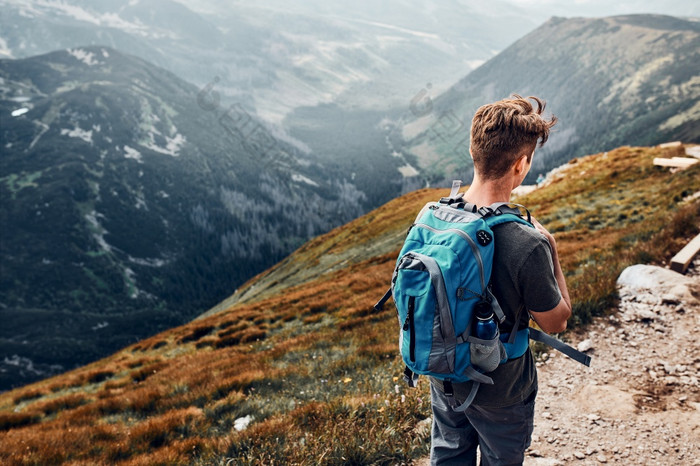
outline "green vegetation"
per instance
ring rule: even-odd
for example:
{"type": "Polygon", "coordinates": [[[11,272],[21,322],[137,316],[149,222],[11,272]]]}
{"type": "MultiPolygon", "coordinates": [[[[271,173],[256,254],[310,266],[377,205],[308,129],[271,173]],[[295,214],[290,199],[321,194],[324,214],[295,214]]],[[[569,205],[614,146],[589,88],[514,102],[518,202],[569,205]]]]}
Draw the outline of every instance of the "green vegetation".
{"type": "Polygon", "coordinates": [[[0,182],[4,182],[12,195],[12,199],[15,199],[18,191],[28,187],[33,187],[35,188],[39,186],[35,181],[42,176],[42,171],[37,171],[32,173],[25,173],[23,172],[18,175],[16,174],[10,174],[0,179],[0,182]]]}

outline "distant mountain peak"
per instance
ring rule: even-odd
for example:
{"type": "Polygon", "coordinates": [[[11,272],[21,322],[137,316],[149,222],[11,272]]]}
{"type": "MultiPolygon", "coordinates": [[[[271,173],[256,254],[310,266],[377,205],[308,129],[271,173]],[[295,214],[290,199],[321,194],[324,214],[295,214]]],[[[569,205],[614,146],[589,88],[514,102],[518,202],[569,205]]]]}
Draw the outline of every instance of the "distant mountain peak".
{"type": "Polygon", "coordinates": [[[514,94],[533,95],[546,99],[549,110],[560,118],[549,141],[535,159],[532,176],[549,170],[575,156],[612,148],[624,142],[643,145],[679,139],[691,142],[700,141],[699,111],[700,91],[697,80],[700,57],[700,23],[662,15],[623,15],[603,18],[564,18],[554,17],[467,75],[448,91],[434,99],[430,114],[404,121],[405,150],[418,158],[423,172],[435,181],[450,177],[455,170],[469,172],[471,166],[467,151],[471,117],[479,106],[514,94]]]}

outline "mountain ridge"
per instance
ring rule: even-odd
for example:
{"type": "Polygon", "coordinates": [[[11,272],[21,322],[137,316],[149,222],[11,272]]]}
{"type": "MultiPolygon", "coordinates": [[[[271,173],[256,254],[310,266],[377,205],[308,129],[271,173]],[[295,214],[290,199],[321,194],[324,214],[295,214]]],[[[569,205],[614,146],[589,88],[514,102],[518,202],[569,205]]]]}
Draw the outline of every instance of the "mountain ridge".
{"type": "Polygon", "coordinates": [[[559,122],[535,163],[528,181],[573,157],[611,149],[622,144],[649,145],[671,140],[700,142],[697,122],[700,118],[700,83],[696,65],[700,39],[700,22],[660,15],[624,15],[604,18],[568,18],[554,17],[504,50],[498,55],[467,75],[449,90],[431,100],[424,110],[420,108],[401,124],[403,151],[417,158],[422,171],[437,164],[433,179],[440,179],[451,170],[470,171],[471,162],[467,152],[470,117],[480,105],[517,93],[524,96],[535,95],[547,100],[548,110],[559,116],[559,122]]]}
{"type": "Polygon", "coordinates": [[[13,363],[0,363],[6,372],[0,373],[1,387],[23,379],[21,361],[30,380],[37,375],[28,367],[68,367],[108,353],[139,338],[184,321],[219,301],[231,288],[280,259],[306,239],[359,215],[371,201],[340,173],[319,165],[296,147],[276,138],[265,125],[238,106],[225,107],[168,71],[111,49],[99,46],[64,50],[26,59],[0,61],[0,113],[2,117],[0,175],[0,218],[4,226],[0,246],[0,309],[6,322],[0,334],[0,345],[13,363]],[[36,316],[39,325],[28,328],[24,312],[36,316]],[[30,344],[43,334],[45,338],[40,351],[30,344]],[[66,319],[81,331],[72,333],[66,319]],[[47,321],[47,310],[57,313],[47,321]],[[32,336],[20,340],[15,334],[32,336]]]}
{"type": "Polygon", "coordinates": [[[349,108],[355,106],[384,108],[407,100],[416,85],[413,79],[422,84],[430,80],[445,89],[467,69],[486,59],[537,24],[535,20],[523,16],[519,6],[500,1],[492,2],[488,10],[464,3],[414,5],[398,0],[379,5],[367,0],[349,7],[342,2],[317,2],[301,5],[270,1],[257,4],[196,4],[166,0],[139,2],[124,0],[109,2],[87,2],[80,0],[33,2],[4,0],[0,47],[18,57],[47,52],[56,48],[89,45],[105,45],[134,54],[170,70],[198,86],[203,86],[216,76],[220,77],[222,98],[238,100],[248,111],[270,122],[280,122],[288,112],[298,107],[335,102],[349,108]],[[387,79],[387,70],[401,69],[400,77],[387,79]],[[431,72],[434,66],[443,70],[438,76],[431,72]]]}

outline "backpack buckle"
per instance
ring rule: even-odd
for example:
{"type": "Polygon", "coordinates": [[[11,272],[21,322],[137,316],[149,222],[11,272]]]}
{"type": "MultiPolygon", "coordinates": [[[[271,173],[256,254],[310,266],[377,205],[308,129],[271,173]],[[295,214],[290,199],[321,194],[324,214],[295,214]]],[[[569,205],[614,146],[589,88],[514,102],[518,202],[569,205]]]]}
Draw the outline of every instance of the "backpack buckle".
{"type": "Polygon", "coordinates": [[[459,193],[454,196],[446,197],[442,197],[439,202],[441,204],[451,205],[455,203],[462,203],[464,202],[463,197],[464,193],[459,193]]]}
{"type": "Polygon", "coordinates": [[[501,213],[499,210],[495,210],[489,206],[485,206],[478,209],[478,213],[483,217],[487,217],[493,215],[501,215],[501,213]]]}

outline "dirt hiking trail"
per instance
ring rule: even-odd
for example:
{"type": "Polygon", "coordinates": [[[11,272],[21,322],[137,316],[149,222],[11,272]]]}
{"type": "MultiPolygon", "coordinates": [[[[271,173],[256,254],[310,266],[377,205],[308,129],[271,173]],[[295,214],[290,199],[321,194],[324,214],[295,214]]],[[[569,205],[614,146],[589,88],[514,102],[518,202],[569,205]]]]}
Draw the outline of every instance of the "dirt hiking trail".
{"type": "MultiPolygon", "coordinates": [[[[654,266],[634,266],[624,271],[618,282],[620,300],[618,312],[611,316],[596,318],[584,331],[568,335],[569,344],[587,352],[593,357],[590,369],[553,350],[538,359],[539,392],[536,403],[535,426],[531,447],[527,450],[524,464],[528,466],[583,465],[617,464],[626,465],[700,465],[700,259],[696,259],[690,270],[684,275],[654,266]]],[[[428,466],[428,458],[418,461],[418,466],[428,466]]]]}

